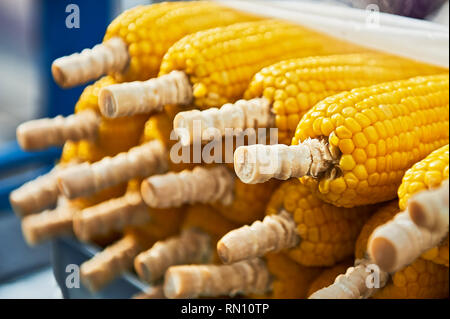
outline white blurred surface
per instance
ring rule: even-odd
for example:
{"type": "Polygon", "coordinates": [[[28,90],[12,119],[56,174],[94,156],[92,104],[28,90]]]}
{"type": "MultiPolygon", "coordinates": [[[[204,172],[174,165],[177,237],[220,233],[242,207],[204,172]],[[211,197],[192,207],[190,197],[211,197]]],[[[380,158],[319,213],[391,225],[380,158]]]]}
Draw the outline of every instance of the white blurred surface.
{"type": "Polygon", "coordinates": [[[62,299],[62,294],[54,278],[51,267],[46,267],[33,272],[32,272],[0,285],[0,299],[62,299]]]}

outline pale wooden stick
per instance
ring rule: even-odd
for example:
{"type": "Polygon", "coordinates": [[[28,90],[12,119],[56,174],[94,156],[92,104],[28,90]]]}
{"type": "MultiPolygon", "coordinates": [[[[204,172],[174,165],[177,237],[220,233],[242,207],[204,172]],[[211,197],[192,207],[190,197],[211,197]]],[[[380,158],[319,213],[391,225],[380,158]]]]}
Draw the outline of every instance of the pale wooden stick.
{"type": "Polygon", "coordinates": [[[60,236],[73,234],[72,227],[72,223],[73,215],[76,213],[77,209],[67,204],[64,204],[53,210],[49,210],[36,214],[28,215],[23,218],[21,223],[23,236],[29,245],[35,245],[47,240],[60,236]]]}
{"type": "Polygon", "coordinates": [[[94,292],[99,290],[122,273],[132,268],[134,258],[145,248],[141,244],[134,236],[126,236],[109,246],[89,260],[85,262],[81,265],[81,279],[83,283],[90,291],[94,292]]]}
{"type": "Polygon", "coordinates": [[[438,245],[448,233],[448,223],[432,230],[422,227],[418,227],[411,219],[408,211],[404,211],[396,215],[393,220],[375,229],[368,241],[368,251],[371,257],[378,266],[383,270],[389,272],[394,272],[413,262],[416,259],[424,252],[438,245]]]}
{"type": "Polygon", "coordinates": [[[22,149],[27,150],[35,150],[44,149],[53,146],[59,146],[64,144],[67,140],[78,141],[82,139],[94,139],[97,137],[100,120],[100,116],[91,110],[86,110],[79,113],[68,116],[69,117],[58,116],[54,118],[45,118],[26,122],[22,124],[17,128],[16,133],[18,142],[22,149]]]}
{"type": "Polygon", "coordinates": [[[55,81],[60,87],[67,88],[74,86],[79,85],[98,78],[103,75],[113,72],[122,72],[127,67],[129,59],[128,49],[126,43],[118,37],[115,37],[95,46],[91,49],[86,49],[79,53],[75,53],[71,55],[62,57],[55,60],[52,65],[52,73],[55,81]]]}
{"type": "Polygon", "coordinates": [[[145,81],[137,81],[119,84],[115,84],[101,89],[99,96],[99,104],[101,113],[106,117],[111,118],[121,117],[162,111],[163,107],[168,104],[185,105],[189,105],[192,100],[192,87],[186,74],[181,71],[172,71],[171,73],[145,81]]]}
{"type": "Polygon", "coordinates": [[[197,140],[203,142],[209,141],[213,138],[214,134],[209,134],[212,129],[218,130],[223,137],[227,134],[226,129],[236,129],[243,130],[250,128],[271,127],[274,122],[274,117],[271,112],[270,103],[266,98],[257,98],[249,100],[240,100],[233,104],[229,103],[223,105],[220,109],[216,108],[210,108],[204,111],[194,110],[177,113],[174,119],[173,125],[180,139],[181,145],[186,146],[197,140]]]}
{"type": "Polygon", "coordinates": [[[448,228],[449,222],[449,181],[447,178],[438,189],[421,192],[411,198],[408,202],[408,209],[411,219],[420,227],[424,227],[430,230],[436,229],[445,226],[448,228]]]}
{"type": "Polygon", "coordinates": [[[81,241],[88,241],[113,232],[122,230],[127,226],[144,224],[150,220],[150,216],[147,205],[145,205],[139,192],[127,192],[124,196],[112,199],[84,209],[75,214],[73,223],[74,233],[81,241]]]}
{"type": "MultiPolygon", "coordinates": [[[[360,260],[355,263],[355,267],[348,268],[345,274],[338,276],[333,284],[325,288],[320,289],[311,295],[308,299],[362,299],[368,298],[374,294],[378,289],[385,286],[389,277],[388,273],[381,271],[378,275],[379,281],[379,286],[369,286],[367,282],[367,277],[373,272],[366,267],[372,262],[366,260],[360,260]]],[[[368,283],[372,285],[375,283],[368,283]]]]}
{"type": "Polygon", "coordinates": [[[271,145],[266,145],[258,144],[238,147],[234,154],[234,165],[237,176],[245,183],[252,184],[261,183],[273,178],[284,180],[293,177],[311,176],[316,177],[332,170],[334,165],[338,163],[338,155],[336,151],[330,147],[326,141],[315,139],[308,139],[298,145],[288,146],[283,144],[271,145]]]}
{"type": "Polygon", "coordinates": [[[166,240],[157,242],[148,250],[139,254],[136,258],[134,262],[135,269],[140,278],[150,283],[155,281],[161,278],[169,267],[174,265],[203,263],[208,262],[212,255],[211,242],[210,236],[200,231],[190,229],[182,232],[180,236],[170,238],[166,240]]]}
{"type": "Polygon", "coordinates": [[[205,203],[213,203],[219,201],[226,206],[231,203],[233,197],[234,183],[234,178],[231,172],[224,166],[218,166],[211,168],[206,168],[198,166],[191,170],[187,170],[177,173],[172,172],[162,175],[154,175],[143,181],[141,185],[141,193],[144,200],[149,207],[160,208],[178,207],[184,204],[205,203]]]}
{"type": "Polygon", "coordinates": [[[195,298],[201,296],[206,296],[210,297],[228,295],[233,296],[239,294],[255,294],[259,295],[267,293],[271,288],[271,277],[268,269],[264,261],[260,259],[255,259],[244,261],[229,265],[187,265],[170,267],[166,272],[164,286],[164,294],[169,298],[195,298]]]}
{"type": "Polygon", "coordinates": [[[74,198],[89,195],[111,186],[127,181],[133,178],[144,177],[157,173],[164,172],[167,168],[167,159],[165,146],[159,141],[155,140],[133,148],[127,152],[121,153],[113,157],[106,157],[99,161],[92,164],[84,163],[70,168],[60,174],[58,178],[58,185],[62,193],[68,198],[74,198]]]}
{"type": "Polygon", "coordinates": [[[224,263],[231,263],[247,259],[264,256],[267,252],[274,252],[294,247],[300,242],[300,237],[296,230],[296,224],[291,214],[283,210],[279,214],[266,216],[262,221],[255,221],[252,225],[239,228],[231,231],[224,236],[220,240],[217,245],[217,251],[219,256],[224,263]]]}
{"type": "Polygon", "coordinates": [[[49,208],[55,205],[60,194],[57,183],[57,176],[63,169],[59,166],[55,166],[50,172],[24,184],[19,188],[10,193],[9,200],[13,209],[18,216],[23,216],[41,211],[44,209],[49,208]]]}
{"type": "Polygon", "coordinates": [[[166,299],[165,294],[164,296],[163,286],[161,285],[156,285],[158,286],[153,286],[142,292],[134,295],[133,297],[132,295],[132,299],[166,299]]]}

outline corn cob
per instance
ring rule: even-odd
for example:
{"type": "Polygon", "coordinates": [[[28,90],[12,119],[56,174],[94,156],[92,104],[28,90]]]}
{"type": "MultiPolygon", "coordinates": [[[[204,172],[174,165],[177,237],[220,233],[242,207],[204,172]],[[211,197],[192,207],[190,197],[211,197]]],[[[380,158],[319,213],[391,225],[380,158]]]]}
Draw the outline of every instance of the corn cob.
{"type": "Polygon", "coordinates": [[[382,226],[375,231],[369,245],[371,255],[380,267],[387,271],[394,271],[408,264],[424,252],[423,258],[448,266],[449,249],[448,244],[448,186],[449,164],[449,146],[447,145],[431,153],[423,160],[417,163],[406,172],[398,192],[399,196],[399,205],[403,212],[397,215],[395,219],[387,224],[382,226]],[[432,193],[426,204],[442,202],[446,209],[443,213],[444,218],[440,218],[431,228],[420,227],[415,224],[410,215],[408,203],[415,193],[440,186],[445,180],[447,187],[436,193],[442,198],[434,199],[432,193]]]}
{"type": "Polygon", "coordinates": [[[283,184],[273,195],[267,207],[266,216],[263,221],[257,221],[250,226],[244,226],[225,235],[219,242],[217,246],[218,253],[224,263],[229,263],[262,256],[269,252],[287,250],[287,255],[300,264],[306,266],[331,266],[343,260],[351,255],[354,249],[354,243],[361,228],[374,208],[370,206],[355,208],[340,208],[322,202],[305,186],[295,179],[291,179],[283,184]]]}
{"type": "Polygon", "coordinates": [[[329,286],[334,283],[337,276],[343,273],[353,264],[353,260],[347,260],[328,268],[324,269],[314,280],[309,287],[307,295],[308,297],[317,291],[321,289],[329,286]]]}
{"type": "Polygon", "coordinates": [[[291,146],[279,145],[266,146],[262,145],[242,146],[237,149],[234,156],[235,170],[239,178],[247,183],[258,183],[272,178],[285,179],[291,177],[302,177],[302,182],[315,192],[320,199],[338,206],[348,207],[376,203],[395,198],[397,189],[406,170],[434,150],[448,143],[449,112],[448,95],[448,74],[444,74],[379,84],[369,87],[355,89],[329,97],[315,105],[300,121],[291,146]]]}
{"type": "Polygon", "coordinates": [[[158,78],[142,82],[134,82],[111,86],[102,90],[99,99],[102,113],[108,117],[118,117],[132,114],[158,112],[165,104],[192,105],[204,109],[235,101],[241,98],[253,75],[263,67],[284,59],[334,53],[361,51],[361,49],[306,29],[286,22],[275,20],[256,21],[239,23],[229,26],[211,29],[190,34],[174,44],[164,56],[158,78]]]}
{"type": "Polygon", "coordinates": [[[251,222],[262,217],[266,203],[269,199],[272,192],[277,183],[268,183],[260,185],[251,185],[259,187],[249,187],[237,180],[232,172],[223,165],[219,165],[209,168],[198,166],[191,170],[184,170],[178,173],[170,172],[166,174],[152,176],[144,180],[141,185],[141,196],[148,206],[157,208],[178,207],[185,204],[203,203],[211,205],[231,221],[242,224],[247,222],[251,222]],[[249,199],[254,200],[249,203],[249,199]]]}
{"type": "Polygon", "coordinates": [[[174,118],[174,128],[179,130],[183,129],[186,133],[180,141],[184,144],[189,144],[195,139],[208,140],[208,130],[216,129],[225,136],[225,128],[242,130],[263,127],[274,127],[278,129],[278,142],[284,144],[290,144],[298,123],[305,113],[318,102],[329,96],[356,88],[383,82],[397,80],[419,75],[426,75],[438,73],[440,69],[393,56],[375,53],[364,53],[361,54],[336,55],[295,59],[283,61],[264,68],[255,75],[244,94],[245,100],[240,100],[234,104],[225,104],[220,109],[214,108],[202,111],[196,110],[181,112],[174,118]],[[198,136],[193,136],[194,121],[198,121],[198,136]]]}
{"type": "Polygon", "coordinates": [[[111,22],[106,31],[102,44],[75,54],[55,60],[52,66],[52,73],[55,80],[61,87],[70,87],[84,83],[110,73],[116,81],[125,81],[146,80],[157,75],[163,55],[176,41],[188,34],[201,30],[255,19],[257,18],[207,1],[185,2],[155,4],[135,7],[124,12],[111,22]]]}
{"type": "Polygon", "coordinates": [[[149,283],[157,281],[163,277],[167,269],[172,265],[216,262],[220,261],[214,250],[217,240],[227,232],[237,226],[223,217],[211,207],[204,205],[194,205],[187,207],[186,216],[181,226],[182,230],[180,234],[155,243],[150,249],[141,253],[135,258],[134,263],[135,269],[140,278],[149,283]]]}
{"type": "Polygon", "coordinates": [[[355,254],[356,262],[354,267],[350,267],[345,274],[337,277],[335,283],[328,287],[318,291],[310,297],[315,299],[330,298],[366,298],[370,297],[375,298],[442,298],[448,296],[448,269],[444,267],[422,259],[420,258],[410,265],[390,275],[382,270],[379,271],[379,288],[369,288],[366,283],[367,277],[371,273],[365,269],[369,265],[373,265],[371,260],[367,256],[366,249],[369,237],[378,226],[385,223],[396,215],[400,210],[396,201],[391,201],[378,210],[367,222],[362,229],[356,243],[355,254]]]}
{"type": "Polygon", "coordinates": [[[172,235],[178,232],[182,220],[183,212],[178,209],[171,209],[167,210],[152,211],[152,220],[144,225],[127,227],[124,232],[124,236],[119,240],[106,248],[92,258],[81,265],[81,279],[84,285],[91,291],[98,291],[122,273],[132,268],[134,258],[141,252],[152,246],[156,241],[172,235]]]}
{"type": "Polygon", "coordinates": [[[163,288],[167,298],[195,298],[201,296],[211,297],[227,295],[231,296],[240,295],[245,295],[257,298],[272,298],[276,299],[305,298],[308,286],[321,270],[317,268],[300,266],[281,253],[268,254],[265,259],[253,259],[239,262],[229,265],[198,265],[172,266],[167,270],[163,288]]]}

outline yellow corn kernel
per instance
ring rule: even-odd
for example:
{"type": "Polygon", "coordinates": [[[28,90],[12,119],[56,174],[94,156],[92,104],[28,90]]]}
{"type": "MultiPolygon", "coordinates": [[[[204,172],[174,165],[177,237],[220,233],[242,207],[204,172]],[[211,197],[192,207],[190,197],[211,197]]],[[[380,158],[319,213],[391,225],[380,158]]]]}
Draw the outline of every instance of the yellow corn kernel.
{"type": "Polygon", "coordinates": [[[105,34],[104,41],[116,37],[121,37],[128,46],[128,52],[131,60],[125,72],[112,74],[117,81],[124,82],[149,79],[157,75],[163,56],[174,43],[186,35],[202,30],[256,19],[254,17],[208,1],[183,1],[179,2],[168,2],[143,6],[138,6],[125,11],[112,21],[105,34]]]}
{"type": "MultiPolygon", "coordinates": [[[[339,189],[339,194],[323,187],[322,180],[328,178],[326,174],[321,178],[303,177],[301,180],[315,191],[319,198],[338,206],[346,207],[378,203],[395,198],[402,177],[411,166],[425,157],[434,150],[448,143],[449,114],[448,73],[379,84],[368,87],[354,89],[323,100],[304,115],[297,128],[291,144],[295,145],[309,138],[328,138],[330,143],[338,147],[341,152],[339,163],[335,168],[340,172],[345,180],[348,172],[352,172],[359,182],[355,190],[358,194],[365,195],[349,199],[345,190],[339,189]],[[325,122],[333,124],[334,130],[328,135],[319,134],[314,127],[315,122],[325,122]],[[336,114],[340,114],[339,124],[334,120],[336,114]],[[369,125],[363,129],[359,122],[369,125]],[[416,116],[420,117],[420,122],[412,119],[416,116]],[[410,110],[407,105],[413,105],[410,110]]],[[[429,173],[426,177],[408,185],[408,193],[416,192],[421,189],[426,189],[425,183],[435,184],[439,179],[439,173],[429,173]]],[[[441,169],[446,167],[439,164],[432,164],[441,169]]]]}
{"type": "MultiPolygon", "coordinates": [[[[283,209],[291,213],[297,225],[297,231],[301,238],[300,244],[296,247],[287,251],[288,256],[303,266],[331,266],[341,261],[353,253],[355,240],[362,226],[374,208],[370,206],[355,208],[340,208],[324,203],[309,191],[307,187],[300,183],[298,179],[293,179],[282,183],[274,193],[267,206],[266,214],[273,214],[283,209]]],[[[329,188],[338,191],[344,188],[343,179],[338,179],[330,183],[329,188]]]]}
{"type": "MultiPolygon", "coordinates": [[[[293,132],[302,112],[325,96],[323,91],[317,92],[309,92],[311,87],[315,90],[320,90],[325,86],[318,81],[309,83],[309,81],[292,82],[292,79],[299,78],[295,71],[296,65],[291,66],[291,71],[268,67],[270,74],[262,73],[255,75],[262,68],[282,60],[335,53],[353,52],[364,50],[350,44],[340,45],[340,41],[293,24],[277,20],[263,20],[243,23],[237,23],[231,26],[215,28],[191,34],[185,37],[173,45],[164,56],[161,64],[160,75],[166,74],[174,70],[183,70],[189,77],[194,89],[194,105],[199,108],[216,107],[228,102],[233,102],[243,96],[246,89],[256,94],[248,97],[265,97],[274,103],[274,108],[281,111],[275,115],[284,118],[278,120],[283,126],[283,131],[293,132]],[[299,91],[308,92],[308,95],[301,95],[299,91]],[[255,80],[251,82],[253,75],[255,80]]],[[[309,61],[305,67],[313,65],[309,61]]]]}

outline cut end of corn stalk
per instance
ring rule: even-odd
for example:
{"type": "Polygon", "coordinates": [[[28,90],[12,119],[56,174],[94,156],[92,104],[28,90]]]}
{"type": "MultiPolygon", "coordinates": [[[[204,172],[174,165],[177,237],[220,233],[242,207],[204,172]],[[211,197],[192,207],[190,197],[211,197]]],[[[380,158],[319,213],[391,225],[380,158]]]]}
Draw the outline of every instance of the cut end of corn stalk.
{"type": "Polygon", "coordinates": [[[154,282],[163,277],[168,268],[175,265],[188,264],[195,264],[207,262],[212,257],[211,240],[209,236],[202,232],[190,229],[182,232],[180,236],[175,237],[155,243],[152,248],[139,254],[136,258],[134,262],[135,269],[141,279],[149,283],[154,282]]]}
{"type": "Polygon", "coordinates": [[[156,112],[161,112],[164,106],[170,104],[178,105],[182,106],[191,104],[192,98],[192,88],[188,78],[184,72],[178,71],[172,71],[171,73],[145,81],[140,82],[138,81],[112,85],[101,89],[99,96],[99,105],[101,113],[106,117],[111,118],[129,116],[137,114],[144,114],[156,112]]]}
{"type": "Polygon", "coordinates": [[[449,221],[449,181],[447,178],[438,189],[419,193],[409,200],[408,205],[408,209],[410,216],[414,223],[420,227],[424,227],[430,230],[446,225],[448,229],[449,221]]]}
{"type": "Polygon", "coordinates": [[[83,163],[69,168],[59,175],[58,184],[61,192],[68,198],[75,198],[92,194],[108,187],[122,183],[134,178],[145,177],[157,173],[164,172],[167,168],[166,148],[160,141],[154,140],[133,148],[127,152],[121,153],[113,157],[106,157],[99,161],[92,164],[87,163],[83,163]]]}
{"type": "Polygon", "coordinates": [[[47,148],[51,146],[58,146],[63,145],[67,140],[78,141],[82,139],[95,139],[98,133],[99,117],[96,113],[90,110],[85,111],[65,117],[59,116],[52,118],[47,118],[29,121],[18,126],[16,133],[18,142],[22,149],[27,150],[39,150],[47,148]]]}
{"type": "Polygon", "coordinates": [[[228,264],[247,259],[264,256],[266,253],[278,251],[294,247],[299,243],[300,238],[296,231],[296,224],[291,214],[283,210],[282,212],[276,215],[270,215],[265,217],[263,221],[257,221],[249,226],[244,226],[228,233],[217,243],[217,251],[219,256],[223,262],[228,264]]]}
{"type": "Polygon", "coordinates": [[[203,111],[193,110],[179,113],[175,116],[173,124],[174,128],[181,137],[181,145],[186,146],[194,142],[206,142],[211,140],[216,136],[215,132],[219,132],[221,136],[227,136],[227,131],[232,132],[235,130],[244,130],[250,128],[264,128],[271,127],[275,121],[270,111],[270,104],[268,100],[264,98],[256,98],[249,100],[240,100],[233,104],[229,103],[224,105],[220,108],[210,108],[203,111]]]}
{"type": "Polygon", "coordinates": [[[121,197],[112,199],[84,209],[77,213],[74,217],[73,226],[75,235],[82,241],[88,241],[117,231],[121,231],[127,226],[143,224],[150,220],[150,215],[147,207],[143,201],[139,192],[130,192],[121,197]]]}
{"type": "Polygon", "coordinates": [[[151,207],[158,208],[163,208],[178,207],[184,204],[205,203],[214,203],[219,201],[226,206],[232,202],[234,185],[234,177],[225,166],[219,166],[211,168],[206,168],[199,166],[192,170],[187,170],[177,173],[172,172],[162,175],[158,175],[152,176],[142,182],[141,187],[141,194],[146,204],[151,207]]]}
{"type": "Polygon", "coordinates": [[[393,220],[377,228],[372,234],[368,244],[368,251],[375,263],[383,270],[389,272],[394,272],[413,262],[424,252],[438,245],[448,233],[448,222],[438,226],[438,228],[430,230],[426,228],[417,226],[411,219],[408,210],[397,214],[393,220]]]}
{"type": "Polygon", "coordinates": [[[165,275],[164,290],[165,295],[169,298],[194,298],[202,296],[212,297],[228,295],[233,296],[239,294],[252,294],[261,295],[266,293],[270,290],[271,282],[271,277],[265,262],[260,259],[248,260],[229,265],[202,265],[178,266],[170,267],[165,275]]]}
{"type": "Polygon", "coordinates": [[[71,55],[59,58],[54,61],[51,68],[53,77],[56,83],[63,88],[68,88],[85,83],[89,81],[94,80],[105,74],[113,72],[120,72],[124,70],[128,64],[129,58],[127,45],[122,39],[115,37],[95,46],[91,49],[86,49],[79,53],[75,53],[71,55]]]}
{"type": "Polygon", "coordinates": [[[273,145],[263,145],[259,144],[247,146],[242,146],[237,148],[234,155],[234,161],[235,171],[238,177],[245,183],[251,184],[262,183],[272,178],[284,180],[293,177],[301,177],[305,176],[318,177],[326,173],[330,173],[338,162],[338,154],[325,140],[319,139],[308,139],[298,145],[290,146],[281,144],[273,145]]]}
{"type": "Polygon", "coordinates": [[[29,245],[33,246],[42,242],[59,236],[73,234],[72,227],[72,223],[73,215],[76,210],[68,205],[63,205],[53,210],[48,210],[37,214],[29,215],[23,218],[21,226],[23,235],[26,241],[29,245]]]}

